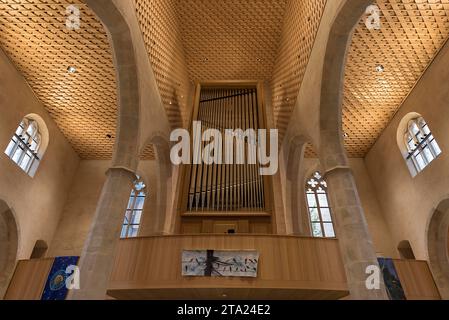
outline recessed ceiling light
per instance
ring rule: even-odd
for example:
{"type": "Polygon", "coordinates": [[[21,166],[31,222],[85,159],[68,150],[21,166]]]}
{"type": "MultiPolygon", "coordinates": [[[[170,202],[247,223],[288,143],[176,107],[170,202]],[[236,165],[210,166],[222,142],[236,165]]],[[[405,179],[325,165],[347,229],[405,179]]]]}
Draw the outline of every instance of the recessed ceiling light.
{"type": "Polygon", "coordinates": [[[76,72],[76,68],[72,66],[69,66],[67,69],[68,72],[72,74],[74,74],[76,72]]]}
{"type": "Polygon", "coordinates": [[[380,64],[376,66],[376,71],[380,73],[384,72],[385,69],[383,65],[380,64]]]}
{"type": "Polygon", "coordinates": [[[349,138],[349,134],[345,132],[344,131],[343,136],[345,139],[348,138],[349,138]]]}

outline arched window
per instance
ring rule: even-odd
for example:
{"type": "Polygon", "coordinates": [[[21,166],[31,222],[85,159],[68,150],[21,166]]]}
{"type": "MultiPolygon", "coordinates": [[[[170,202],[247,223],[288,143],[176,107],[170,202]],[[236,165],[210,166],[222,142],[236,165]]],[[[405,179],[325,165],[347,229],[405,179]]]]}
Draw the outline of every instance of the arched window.
{"type": "Polygon", "coordinates": [[[320,237],[335,238],[335,233],[330,206],[329,204],[327,192],[327,184],[318,171],[306,182],[306,194],[312,233],[313,237],[320,237]]]}
{"type": "Polygon", "coordinates": [[[137,237],[139,229],[144,206],[146,195],[146,186],[143,181],[139,178],[135,183],[131,193],[122,228],[121,234],[121,238],[128,238],[137,237]]]}
{"type": "Polygon", "coordinates": [[[40,160],[38,154],[41,145],[42,137],[40,132],[38,123],[33,119],[25,117],[21,122],[10,142],[5,151],[5,154],[13,161],[24,171],[31,175],[30,172],[33,167],[36,167],[40,160]]]}
{"type": "Polygon", "coordinates": [[[407,130],[404,137],[404,142],[408,152],[406,160],[411,163],[416,170],[416,173],[419,173],[441,154],[441,150],[432,134],[428,125],[422,117],[412,119],[408,123],[407,130]]]}

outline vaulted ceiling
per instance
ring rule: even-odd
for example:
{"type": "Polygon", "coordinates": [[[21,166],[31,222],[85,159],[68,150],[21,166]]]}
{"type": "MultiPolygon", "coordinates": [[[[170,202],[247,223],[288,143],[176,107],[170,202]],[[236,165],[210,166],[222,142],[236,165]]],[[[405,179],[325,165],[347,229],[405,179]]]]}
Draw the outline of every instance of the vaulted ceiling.
{"type": "Polygon", "coordinates": [[[176,0],[176,7],[180,25],[188,70],[191,79],[196,81],[219,80],[250,80],[255,79],[270,80],[277,55],[282,33],[287,0],[262,0],[252,1],[230,0],[176,0]]]}
{"type": "Polygon", "coordinates": [[[377,4],[381,11],[381,30],[369,30],[365,24],[365,18],[361,20],[355,31],[354,37],[349,52],[345,78],[343,118],[344,130],[347,136],[346,141],[346,148],[350,157],[364,157],[401,105],[428,66],[445,43],[449,36],[449,0],[378,0],[377,4]],[[375,69],[379,66],[383,66],[384,72],[379,72],[375,69]]]}
{"type": "Polygon", "coordinates": [[[23,75],[36,95],[44,105],[80,157],[90,159],[110,159],[114,141],[106,136],[115,134],[117,113],[116,82],[109,41],[101,23],[86,5],[76,0],[0,0],[0,45],[23,75]],[[71,30],[66,27],[67,14],[65,9],[71,4],[76,4],[81,12],[81,26],[79,30],[71,30]],[[69,66],[76,67],[76,73],[67,72],[69,66]]]}
{"type": "MultiPolygon", "coordinates": [[[[310,57],[326,3],[326,0],[303,1],[294,1],[289,1],[284,20],[282,39],[280,44],[271,82],[272,96],[272,101],[275,125],[279,130],[279,134],[282,139],[288,126],[293,109],[296,104],[299,91],[307,66],[310,57]]],[[[312,157],[314,153],[310,147],[305,154],[312,157]]]]}
{"type": "MultiPolygon", "coordinates": [[[[261,79],[271,84],[275,121],[282,137],[285,133],[307,65],[327,0],[132,0],[129,4],[134,6],[168,119],[173,127],[186,126],[191,108],[188,101],[194,81],[202,80],[261,79]]],[[[107,135],[114,135],[116,126],[116,82],[111,52],[106,34],[100,22],[82,0],[0,0],[0,45],[12,60],[80,156],[84,159],[110,159],[114,142],[107,135]],[[81,10],[81,29],[69,31],[65,24],[67,18],[66,7],[75,3],[81,10]],[[76,67],[76,73],[67,73],[68,66],[76,67]]],[[[350,156],[361,157],[365,155],[449,36],[449,0],[377,0],[381,13],[382,29],[368,31],[362,18],[356,30],[350,49],[345,79],[343,123],[346,134],[346,147],[350,156]],[[383,73],[375,70],[380,64],[384,67],[383,73]]],[[[144,158],[155,158],[150,147],[145,153],[144,158]]]]}

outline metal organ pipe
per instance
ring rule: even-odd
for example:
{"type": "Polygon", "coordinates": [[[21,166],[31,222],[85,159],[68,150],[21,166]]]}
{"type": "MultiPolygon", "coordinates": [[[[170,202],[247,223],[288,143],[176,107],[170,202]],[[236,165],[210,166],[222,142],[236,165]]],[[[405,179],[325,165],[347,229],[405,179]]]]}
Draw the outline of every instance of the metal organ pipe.
{"type": "Polygon", "coordinates": [[[201,142],[201,152],[205,159],[210,161],[212,156],[222,160],[222,164],[215,163],[208,165],[203,161],[199,164],[192,164],[189,178],[188,211],[193,212],[201,211],[212,212],[234,212],[261,211],[265,209],[263,177],[259,173],[260,164],[249,164],[249,146],[258,142],[257,130],[261,128],[258,106],[257,89],[203,89],[201,93],[197,119],[202,125],[201,136],[209,129],[218,129],[222,136],[222,148],[214,149],[214,154],[204,153],[205,146],[214,141],[209,134],[206,138],[211,141],[201,142]],[[244,147],[245,164],[237,164],[237,139],[243,139],[243,137],[227,137],[233,139],[233,164],[227,164],[225,151],[226,147],[226,129],[240,129],[244,132],[248,129],[254,129],[256,137],[245,138],[244,147]]]}

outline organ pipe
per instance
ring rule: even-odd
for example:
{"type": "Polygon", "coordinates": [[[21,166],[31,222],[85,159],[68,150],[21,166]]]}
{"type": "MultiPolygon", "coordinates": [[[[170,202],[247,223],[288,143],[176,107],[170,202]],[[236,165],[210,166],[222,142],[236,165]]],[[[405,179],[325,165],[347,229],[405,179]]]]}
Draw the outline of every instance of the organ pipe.
{"type": "Polygon", "coordinates": [[[189,177],[188,212],[259,212],[265,210],[264,187],[264,179],[259,173],[260,163],[249,164],[249,145],[258,143],[257,130],[262,128],[259,119],[257,89],[202,89],[200,96],[200,102],[196,121],[201,122],[201,136],[209,129],[216,129],[222,134],[222,149],[214,149],[214,154],[210,155],[204,152],[206,145],[214,141],[210,136],[204,136],[208,141],[201,141],[201,153],[205,160],[212,161],[211,157],[216,155],[224,162],[220,164],[214,163],[208,164],[203,161],[199,164],[192,164],[189,177]],[[236,130],[241,128],[244,132],[248,129],[253,129],[256,134],[256,140],[245,137],[244,146],[245,164],[237,164],[237,140],[244,137],[233,137],[232,155],[233,164],[226,163],[226,129],[236,130]]]}

